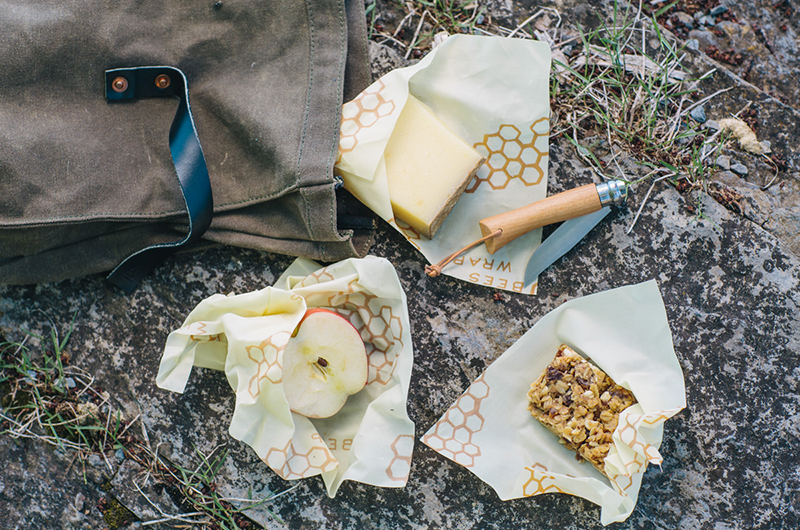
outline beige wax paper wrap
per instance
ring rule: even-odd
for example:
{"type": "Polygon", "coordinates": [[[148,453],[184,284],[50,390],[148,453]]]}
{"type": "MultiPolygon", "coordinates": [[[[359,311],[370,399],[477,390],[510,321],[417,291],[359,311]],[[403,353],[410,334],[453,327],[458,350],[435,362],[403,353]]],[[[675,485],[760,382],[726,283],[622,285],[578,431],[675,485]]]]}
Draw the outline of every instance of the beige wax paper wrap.
{"type": "MultiPolygon", "coordinates": [[[[508,38],[455,35],[448,38],[415,65],[389,72],[344,106],[337,169],[349,191],[395,228],[433,264],[481,237],[479,220],[520,207],[546,197],[549,153],[549,89],[550,47],[544,42],[508,38]],[[432,240],[424,238],[409,226],[393,216],[383,154],[409,93],[430,107],[440,120],[487,159],[432,240]]],[[[516,292],[535,293],[537,281],[524,286],[524,271],[527,261],[541,241],[541,230],[534,230],[491,255],[482,244],[444,268],[443,273],[467,281],[516,292]]]]}
{"type": "Polygon", "coordinates": [[[663,422],[686,406],[683,373],[674,352],[666,312],[655,280],[620,288],[569,301],[547,314],[484,371],[422,438],[423,443],[471,471],[491,486],[503,500],[556,492],[580,496],[601,506],[601,521],[603,525],[625,520],[633,511],[647,463],[661,464],[662,458],[658,451],[662,438],[663,422]],[[621,412],[618,426],[613,435],[613,445],[605,461],[610,480],[587,462],[577,462],[573,451],[559,443],[559,439],[536,420],[527,409],[527,392],[553,358],[562,342],[590,359],[617,383],[633,392],[639,402],[621,412]]]}
{"type": "Polygon", "coordinates": [[[406,402],[413,362],[413,355],[406,299],[393,266],[385,259],[369,256],[363,259],[351,259],[322,268],[311,260],[299,259],[288,268],[273,287],[238,295],[214,295],[202,301],[188,316],[182,327],[172,332],[167,339],[157,379],[158,387],[183,393],[193,366],[223,370],[236,396],[235,409],[229,429],[231,436],[250,445],[262,460],[284,479],[298,479],[321,474],[331,498],[344,480],[353,480],[383,487],[403,487],[407,481],[413,448],[414,425],[407,415],[406,402]],[[369,359],[368,383],[364,389],[350,397],[338,413],[328,419],[310,419],[290,411],[282,386],[282,352],[292,333],[309,307],[329,308],[348,318],[364,339],[369,359]]]}

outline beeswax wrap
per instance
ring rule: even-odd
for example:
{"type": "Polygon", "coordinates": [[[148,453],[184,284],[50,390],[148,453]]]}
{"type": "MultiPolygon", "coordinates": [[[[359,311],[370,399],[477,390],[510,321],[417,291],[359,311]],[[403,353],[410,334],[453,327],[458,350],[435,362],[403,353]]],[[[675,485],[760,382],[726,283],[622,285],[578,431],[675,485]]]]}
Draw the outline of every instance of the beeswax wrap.
{"type": "Polygon", "coordinates": [[[656,281],[649,282],[599,293],[569,301],[547,314],[494,362],[422,437],[423,443],[471,471],[494,488],[501,499],[506,500],[554,492],[580,496],[601,506],[601,521],[603,525],[625,520],[634,509],[643,475],[648,463],[661,464],[662,458],[658,450],[662,439],[663,423],[686,406],[683,373],[674,352],[667,317],[656,281]],[[613,445],[605,461],[610,480],[587,462],[577,462],[573,451],[558,442],[558,438],[532,417],[527,409],[527,391],[553,359],[562,342],[588,357],[617,383],[632,391],[639,402],[621,412],[618,426],[613,435],[613,445]]]}
{"type": "MultiPolygon", "coordinates": [[[[549,93],[550,47],[544,42],[496,37],[455,35],[449,37],[415,65],[387,73],[353,100],[343,105],[339,157],[335,168],[347,189],[403,235],[431,263],[435,263],[481,237],[479,220],[520,207],[546,197],[549,150],[549,93]],[[387,182],[384,151],[409,93],[423,102],[458,136],[487,158],[433,240],[428,240],[393,215],[387,182]]],[[[541,240],[541,229],[530,232],[491,255],[482,244],[444,268],[443,273],[463,280],[506,290],[535,294],[537,281],[524,286],[524,267],[541,240]]]]}
{"type": "Polygon", "coordinates": [[[385,259],[369,256],[363,259],[351,259],[323,268],[311,260],[299,259],[288,268],[273,287],[238,295],[214,295],[202,301],[188,316],[182,327],[168,336],[157,379],[158,387],[183,393],[193,366],[223,370],[236,396],[235,409],[229,429],[231,436],[250,445],[264,462],[286,480],[322,475],[329,496],[333,497],[344,480],[353,480],[383,487],[403,487],[410,469],[415,427],[405,411],[413,358],[406,299],[393,266],[385,259]],[[350,397],[338,414],[326,419],[310,419],[292,412],[284,396],[281,367],[283,350],[296,326],[310,306],[329,308],[346,317],[360,332],[369,356],[369,373],[367,387],[350,397]]]}

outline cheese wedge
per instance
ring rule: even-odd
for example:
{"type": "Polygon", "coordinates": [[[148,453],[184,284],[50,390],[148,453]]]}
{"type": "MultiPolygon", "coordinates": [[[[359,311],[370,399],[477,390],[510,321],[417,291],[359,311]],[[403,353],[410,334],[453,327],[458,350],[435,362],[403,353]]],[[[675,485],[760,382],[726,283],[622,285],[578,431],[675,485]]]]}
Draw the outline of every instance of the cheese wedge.
{"type": "Polygon", "coordinates": [[[433,113],[429,108],[410,94],[384,152],[391,204],[395,217],[409,225],[426,238],[432,239],[454,206],[469,182],[484,160],[478,152],[450,131],[433,113]]]}

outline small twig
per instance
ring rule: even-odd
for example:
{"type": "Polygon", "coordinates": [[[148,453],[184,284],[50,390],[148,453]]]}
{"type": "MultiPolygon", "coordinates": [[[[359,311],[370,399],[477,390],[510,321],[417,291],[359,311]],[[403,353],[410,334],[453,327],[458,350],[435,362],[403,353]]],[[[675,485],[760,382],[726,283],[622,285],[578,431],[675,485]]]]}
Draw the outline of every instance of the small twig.
{"type": "Polygon", "coordinates": [[[478,8],[479,6],[477,1],[473,5],[472,9],[472,13],[469,18],[465,21],[464,22],[465,25],[472,23],[472,22],[477,16],[478,12],[478,8]]]}
{"type": "Polygon", "coordinates": [[[737,118],[744,112],[749,109],[753,102],[752,101],[748,101],[739,111],[734,114],[730,115],[733,117],[737,118]]]}
{"type": "Polygon", "coordinates": [[[538,9],[539,10],[517,26],[511,33],[507,35],[508,39],[512,37],[523,28],[531,22],[543,14],[550,12],[554,13],[558,19],[558,21],[555,27],[557,28],[561,26],[562,20],[560,13],[554,8],[547,7],[543,7],[538,9]]]}
{"type": "Polygon", "coordinates": [[[529,23],[539,16],[542,12],[541,8],[539,11],[529,17],[521,23],[506,36],[508,38],[512,37],[529,23]]]}
{"type": "Polygon", "coordinates": [[[628,181],[627,177],[625,172],[620,165],[618,159],[618,153],[612,149],[611,152],[611,158],[612,160],[615,164],[619,172],[619,174],[622,180],[628,181]]]}
{"type": "Polygon", "coordinates": [[[408,19],[409,19],[418,13],[413,9],[412,8],[410,11],[400,22],[392,35],[393,38],[396,38],[399,33],[408,19]]]}
{"type": "MultiPolygon", "coordinates": [[[[103,449],[106,447],[107,439],[111,417],[113,413],[110,409],[107,417],[105,428],[103,434],[103,442],[101,448],[103,449]]],[[[112,470],[106,459],[106,462],[109,467],[109,471],[113,471],[112,470]]],[[[105,457],[104,451],[101,451],[104,456],[105,457]]]]}
{"type": "Polygon", "coordinates": [[[378,42],[378,44],[385,44],[385,43],[390,41],[404,48],[408,47],[405,43],[391,36],[384,33],[379,32],[378,35],[385,37],[385,40],[378,42]]]}
{"type": "Polygon", "coordinates": [[[777,164],[776,164],[765,154],[760,155],[769,163],[774,166],[775,173],[772,178],[768,183],[761,187],[761,190],[766,190],[772,185],[779,175],[780,169],[777,164]]]}
{"type": "MultiPolygon", "coordinates": [[[[179,521],[193,524],[200,523],[204,523],[204,520],[197,520],[187,519],[177,516],[167,516],[160,519],[153,520],[144,522],[141,523],[141,526],[148,526],[162,523],[170,521],[179,521]]],[[[201,512],[187,514],[185,517],[192,516],[200,516],[205,514],[201,512]]]]}
{"type": "Polygon", "coordinates": [[[153,520],[142,522],[142,527],[169,521],[179,521],[193,523],[200,522],[196,520],[190,519],[190,517],[203,517],[207,515],[205,512],[194,512],[177,515],[171,515],[167,514],[149,498],[135,481],[133,481],[134,486],[140,494],[162,517],[161,519],[153,520]]]}
{"type": "MultiPolygon", "coordinates": [[[[10,423],[18,426],[19,427],[24,427],[20,423],[13,419],[7,416],[6,416],[0,412],[0,418],[10,422],[10,423]]],[[[8,432],[14,433],[15,431],[12,430],[8,432]]]]}
{"type": "MultiPolygon", "coordinates": [[[[627,38],[623,45],[618,48],[622,52],[629,44],[635,34],[635,26],[641,20],[642,4],[640,0],[636,16],[634,18],[629,27],[618,28],[614,28],[615,30],[620,29],[627,31],[630,27],[630,30],[627,38]]],[[[647,25],[643,24],[641,25],[642,45],[642,50],[646,51],[646,43],[647,25]]],[[[644,73],[644,62],[642,62],[642,73],[644,73]]],[[[627,18],[627,11],[626,16],[627,18]]]]}
{"type": "Polygon", "coordinates": [[[642,211],[644,206],[648,199],[656,183],[662,180],[672,176],[678,175],[672,171],[671,173],[658,178],[653,181],[640,206],[631,224],[627,230],[626,235],[630,234],[640,215],[642,211]]]}
{"type": "Polygon", "coordinates": [[[711,137],[703,143],[703,145],[700,157],[700,162],[704,162],[708,157],[714,153],[719,151],[722,145],[718,143],[714,143],[721,133],[721,131],[716,131],[711,137]],[[706,147],[713,144],[713,146],[710,150],[706,151],[706,147]]]}
{"type": "Polygon", "coordinates": [[[102,455],[105,462],[110,472],[113,473],[113,469],[105,453],[105,451],[101,450],[100,453],[102,455]]]}
{"type": "Polygon", "coordinates": [[[580,36],[577,36],[570,38],[559,42],[559,43],[553,45],[552,47],[555,48],[559,48],[565,45],[573,42],[580,39],[580,36]]]}
{"type": "Polygon", "coordinates": [[[429,13],[426,9],[421,16],[415,32],[410,45],[407,50],[404,58],[407,59],[416,45],[417,40],[426,16],[429,16],[429,13]]]}
{"type": "MultiPolygon", "coordinates": [[[[146,445],[147,450],[151,450],[151,443],[147,432],[145,423],[144,421],[140,421],[141,428],[142,432],[142,435],[146,445]]],[[[138,416],[137,414],[137,418],[142,415],[141,414],[141,408],[138,416]]],[[[137,404],[137,409],[138,407],[138,402],[137,404]]],[[[158,449],[158,445],[157,448],[155,449],[158,449]]]]}
{"type": "Polygon", "coordinates": [[[78,377],[83,385],[84,385],[82,389],[75,394],[76,398],[79,398],[86,392],[90,389],[95,380],[94,376],[88,374],[82,373],[81,376],[87,376],[91,378],[88,383],[82,379],[76,374],[70,374],[74,377],[78,377]]]}
{"type": "MultiPolygon", "coordinates": [[[[66,425],[73,425],[77,423],[79,424],[81,421],[87,418],[95,418],[91,413],[87,412],[79,416],[77,414],[74,418],[56,422],[48,421],[46,426],[53,427],[58,427],[66,425]]],[[[73,414],[75,414],[74,407],[73,409],[72,404],[68,404],[73,411],[73,414]]],[[[39,426],[43,426],[40,422],[39,426]]]]}
{"type": "MultiPolygon", "coordinates": [[[[255,504],[261,504],[272,501],[278,498],[291,492],[300,487],[301,483],[299,483],[277,494],[271,495],[265,498],[261,499],[246,499],[242,498],[230,497],[221,498],[218,500],[225,502],[239,502],[255,504]]],[[[250,509],[253,507],[248,507],[241,509],[244,510],[250,509]]]]}
{"type": "Polygon", "coordinates": [[[666,141],[670,143],[672,142],[679,129],[680,124],[681,112],[685,98],[681,98],[679,102],[678,112],[675,117],[671,126],[669,126],[668,132],[666,137],[666,141]]]}
{"type": "Polygon", "coordinates": [[[273,500],[284,495],[289,493],[294,490],[300,487],[301,485],[302,484],[298,483],[297,484],[285,490],[280,493],[273,495],[272,495],[267,499],[269,500],[273,500]]]}
{"type": "MultiPolygon", "coordinates": [[[[710,145],[715,142],[717,138],[721,136],[722,132],[720,128],[703,143],[703,150],[701,154],[701,161],[704,161],[706,158],[719,149],[720,145],[718,143],[715,148],[709,151],[705,151],[706,146],[710,145]]],[[[742,113],[749,108],[752,102],[748,102],[743,108],[730,116],[737,118],[742,113]]]]}
{"type": "Polygon", "coordinates": [[[76,451],[74,456],[71,460],[63,476],[67,476],[75,463],[77,460],[81,455],[81,451],[76,451]]]}
{"type": "Polygon", "coordinates": [[[494,37],[497,36],[496,34],[483,29],[478,26],[473,26],[473,30],[477,31],[485,35],[494,37]]]}
{"type": "MultiPolygon", "coordinates": [[[[99,411],[104,405],[105,405],[109,403],[110,398],[110,394],[106,392],[104,394],[102,393],[97,393],[95,390],[95,395],[102,398],[102,401],[96,405],[99,411]]],[[[111,409],[110,405],[109,407],[109,411],[111,409]]]]}
{"type": "Polygon", "coordinates": [[[161,468],[167,473],[171,476],[179,483],[183,485],[189,490],[190,490],[199,496],[202,496],[202,492],[190,484],[186,484],[185,480],[173,473],[169,466],[168,466],[162,462],[158,454],[154,454],[154,457],[157,463],[157,467],[161,468]]]}
{"type": "Polygon", "coordinates": [[[197,453],[201,456],[201,460],[194,472],[195,475],[199,474],[203,466],[206,465],[208,466],[210,458],[221,448],[226,447],[228,443],[223,443],[216,446],[208,455],[204,455],[200,449],[196,449],[197,453]]]}
{"type": "MultiPolygon", "coordinates": [[[[498,26],[498,31],[502,34],[507,38],[509,38],[514,30],[507,28],[503,26],[498,26]]],[[[525,31],[520,29],[518,33],[526,39],[533,39],[533,36],[525,31]]]]}
{"type": "Polygon", "coordinates": [[[117,436],[117,438],[121,438],[127,431],[131,425],[137,421],[141,416],[141,414],[138,414],[134,419],[127,423],[127,424],[123,429],[117,436]]]}
{"type": "Polygon", "coordinates": [[[155,459],[155,455],[159,450],[161,444],[160,443],[156,445],[155,451],[153,451],[150,444],[148,439],[147,443],[147,447],[142,446],[141,444],[137,444],[145,453],[148,456],[153,456],[154,460],[152,462],[144,460],[146,458],[140,458],[139,460],[142,465],[146,470],[146,474],[143,483],[147,483],[149,480],[154,468],[157,469],[158,465],[155,459]]]}
{"type": "Polygon", "coordinates": [[[695,108],[707,102],[715,97],[732,89],[734,87],[729,87],[727,88],[721,89],[710,95],[705,97],[689,106],[681,112],[679,113],[677,117],[680,118],[690,112],[695,108]]]}

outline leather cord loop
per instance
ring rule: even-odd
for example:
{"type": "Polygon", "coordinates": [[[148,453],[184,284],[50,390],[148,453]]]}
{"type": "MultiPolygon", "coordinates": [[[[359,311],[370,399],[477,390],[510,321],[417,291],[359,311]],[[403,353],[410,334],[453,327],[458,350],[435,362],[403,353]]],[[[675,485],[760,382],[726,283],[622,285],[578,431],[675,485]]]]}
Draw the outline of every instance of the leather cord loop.
{"type": "Polygon", "coordinates": [[[128,293],[132,292],[144,276],[170,255],[201,238],[211,223],[213,212],[213,199],[208,171],[191,112],[186,77],[178,68],[158,66],[114,69],[105,71],[106,97],[109,103],[155,97],[178,97],[179,103],[169,133],[169,146],[189,219],[188,232],[184,238],[174,242],[152,245],[136,252],[127,258],[110,273],[108,280],[128,293]]]}

